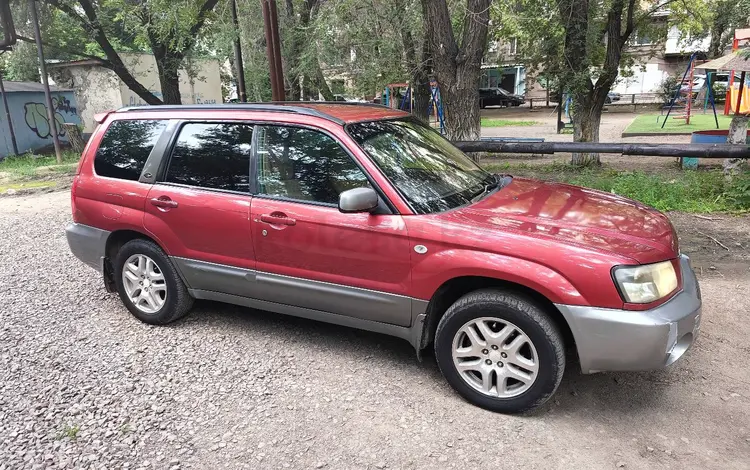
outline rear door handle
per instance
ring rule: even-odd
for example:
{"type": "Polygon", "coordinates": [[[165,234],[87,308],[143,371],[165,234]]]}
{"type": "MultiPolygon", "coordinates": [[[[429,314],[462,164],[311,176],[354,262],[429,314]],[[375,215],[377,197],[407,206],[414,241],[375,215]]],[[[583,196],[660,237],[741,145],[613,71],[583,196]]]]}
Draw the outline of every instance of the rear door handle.
{"type": "Polygon", "coordinates": [[[260,218],[261,221],[272,225],[283,225],[292,226],[296,225],[296,220],[288,217],[285,215],[263,214],[260,218]]]}
{"type": "Polygon", "coordinates": [[[153,198],[150,200],[151,204],[157,207],[166,208],[178,208],[178,202],[173,200],[166,196],[161,196],[157,198],[153,198]]]}

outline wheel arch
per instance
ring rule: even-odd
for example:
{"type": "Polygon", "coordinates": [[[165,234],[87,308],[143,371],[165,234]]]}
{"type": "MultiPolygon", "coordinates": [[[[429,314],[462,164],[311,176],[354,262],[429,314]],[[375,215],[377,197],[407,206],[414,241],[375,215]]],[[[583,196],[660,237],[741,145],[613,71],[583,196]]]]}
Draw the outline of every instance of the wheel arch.
{"type": "Polygon", "coordinates": [[[108,292],[116,292],[114,277],[114,268],[113,261],[121,247],[130,241],[136,239],[143,239],[154,243],[167,253],[162,246],[152,237],[142,232],[130,229],[122,229],[111,232],[107,239],[105,246],[105,255],[103,261],[103,275],[105,286],[108,292]]]}
{"type": "Polygon", "coordinates": [[[553,302],[536,290],[524,285],[515,282],[483,276],[460,276],[445,281],[436,291],[430,300],[427,307],[419,350],[424,350],[433,342],[439,321],[453,303],[468,293],[482,289],[493,288],[507,292],[517,293],[527,298],[543,310],[555,324],[563,336],[565,347],[575,350],[575,341],[570,327],[560,311],[555,306],[553,302]]]}

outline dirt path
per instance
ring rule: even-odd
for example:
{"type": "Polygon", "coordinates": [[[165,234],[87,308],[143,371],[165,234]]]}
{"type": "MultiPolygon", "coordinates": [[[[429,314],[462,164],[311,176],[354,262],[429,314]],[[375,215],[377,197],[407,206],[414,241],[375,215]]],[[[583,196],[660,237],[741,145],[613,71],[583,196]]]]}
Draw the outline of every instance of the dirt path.
{"type": "Polygon", "coordinates": [[[750,218],[721,215],[710,221],[685,214],[670,214],[681,235],[682,250],[693,256],[703,290],[704,306],[702,334],[686,357],[669,369],[646,373],[581,375],[572,363],[555,398],[531,416],[504,416],[483,411],[462,401],[443,380],[431,356],[420,364],[408,344],[395,338],[215,303],[200,303],[187,319],[167,327],[150,327],[134,320],[114,295],[106,294],[95,272],[69,254],[63,231],[70,219],[69,194],[57,193],[0,199],[0,469],[33,468],[149,468],[238,469],[320,468],[329,469],[558,468],[571,469],[747,469],[750,458],[750,321],[750,218]]]}

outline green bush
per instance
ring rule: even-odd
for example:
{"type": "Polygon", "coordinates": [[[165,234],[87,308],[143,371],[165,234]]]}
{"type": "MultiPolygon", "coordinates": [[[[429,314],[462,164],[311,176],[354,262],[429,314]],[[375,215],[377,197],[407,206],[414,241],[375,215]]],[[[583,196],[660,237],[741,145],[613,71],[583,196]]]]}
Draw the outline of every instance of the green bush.
{"type": "Polygon", "coordinates": [[[669,105],[674,97],[680,85],[681,77],[669,76],[663,80],[659,88],[658,93],[664,105],[669,105]]]}
{"type": "Polygon", "coordinates": [[[492,163],[485,165],[489,171],[504,173],[572,184],[612,193],[640,201],[661,211],[710,212],[733,211],[750,211],[750,171],[745,172],[729,181],[725,179],[722,170],[666,170],[661,172],[624,171],[605,168],[581,168],[561,162],[554,162],[549,164],[520,164],[492,163]]]}
{"type": "Polygon", "coordinates": [[[741,176],[733,178],[732,181],[727,184],[728,187],[726,191],[727,199],[736,207],[740,209],[750,209],[750,174],[745,174],[741,176]]]}

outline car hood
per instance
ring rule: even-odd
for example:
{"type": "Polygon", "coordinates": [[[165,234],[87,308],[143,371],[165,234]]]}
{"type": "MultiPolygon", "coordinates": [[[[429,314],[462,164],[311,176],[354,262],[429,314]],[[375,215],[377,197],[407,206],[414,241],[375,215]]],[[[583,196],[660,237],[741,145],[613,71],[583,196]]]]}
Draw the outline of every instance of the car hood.
{"type": "Polygon", "coordinates": [[[635,201],[612,194],[565,184],[545,182],[515,177],[509,185],[476,203],[450,212],[445,215],[481,229],[513,231],[535,237],[540,237],[626,257],[643,264],[674,258],[678,256],[678,240],[672,224],[664,214],[635,201]]]}

